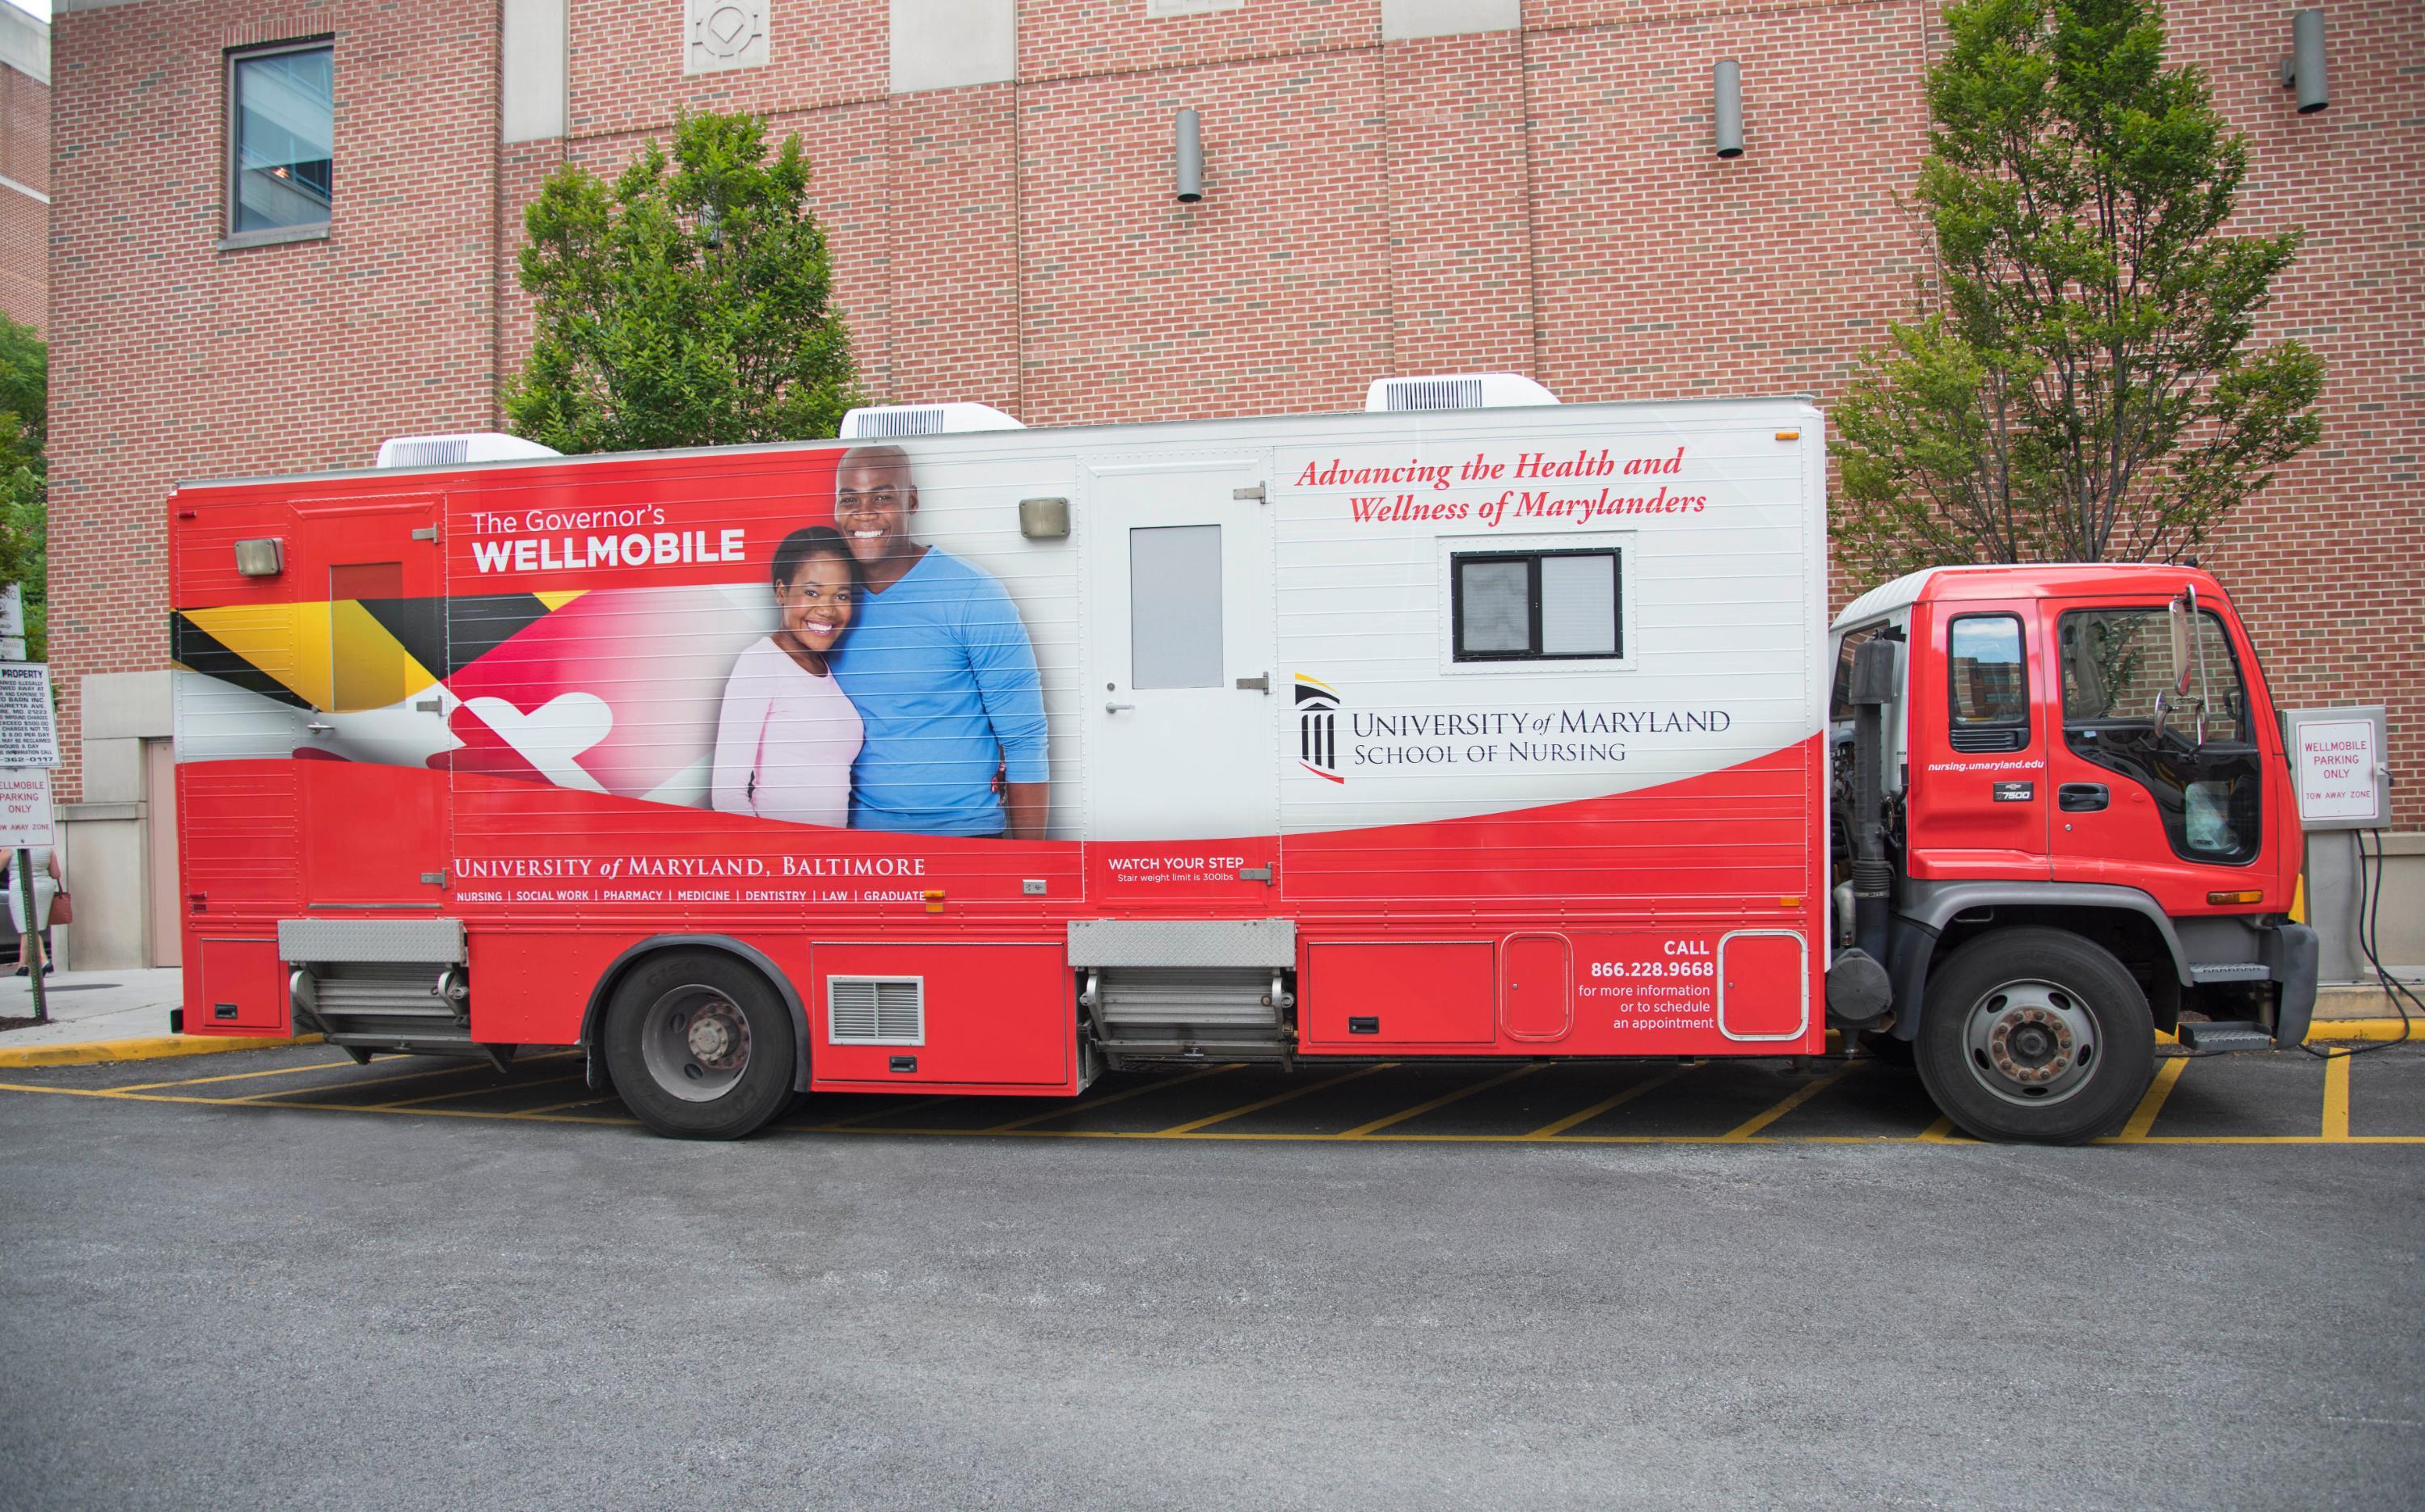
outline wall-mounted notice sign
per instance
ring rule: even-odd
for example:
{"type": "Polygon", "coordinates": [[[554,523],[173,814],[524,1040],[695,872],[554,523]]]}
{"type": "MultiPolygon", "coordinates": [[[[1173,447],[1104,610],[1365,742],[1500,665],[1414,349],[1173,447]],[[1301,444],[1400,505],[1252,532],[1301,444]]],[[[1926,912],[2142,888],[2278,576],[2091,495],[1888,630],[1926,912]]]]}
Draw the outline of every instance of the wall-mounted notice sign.
{"type": "Polygon", "coordinates": [[[2297,787],[2302,821],[2306,830],[2381,828],[2389,822],[2385,708],[2368,708],[2285,711],[2284,723],[2297,787]]]}
{"type": "Polygon", "coordinates": [[[0,769],[0,849],[40,848],[54,845],[51,773],[44,768],[0,769]]]}
{"type": "Polygon", "coordinates": [[[55,768],[60,762],[48,665],[43,663],[0,663],[0,768],[55,768]]]}

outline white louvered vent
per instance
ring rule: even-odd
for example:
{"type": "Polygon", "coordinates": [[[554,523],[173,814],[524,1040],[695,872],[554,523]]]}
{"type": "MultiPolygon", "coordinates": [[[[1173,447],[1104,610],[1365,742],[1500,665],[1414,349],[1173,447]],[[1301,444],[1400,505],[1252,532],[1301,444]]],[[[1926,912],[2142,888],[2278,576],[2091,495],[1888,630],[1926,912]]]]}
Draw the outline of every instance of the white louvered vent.
{"type": "Polygon", "coordinates": [[[839,435],[845,440],[870,440],[1024,428],[1017,419],[992,406],[974,403],[956,402],[934,404],[856,407],[845,414],[839,435]]]}
{"type": "Polygon", "coordinates": [[[923,1043],[923,978],[828,978],[828,1041],[836,1044],[919,1045],[923,1043]]]}
{"type": "Polygon", "coordinates": [[[1555,395],[1529,378],[1515,374],[1477,374],[1394,377],[1375,380],[1368,389],[1367,412],[1442,411],[1551,405],[1559,403],[1555,395]]]}
{"type": "Polygon", "coordinates": [[[456,433],[391,438],[380,444],[374,466],[384,469],[456,467],[471,463],[552,458],[562,454],[540,443],[500,433],[456,433]]]}
{"type": "Polygon", "coordinates": [[[1397,411],[1468,409],[1481,407],[1483,388],[1479,377],[1399,380],[1389,384],[1387,398],[1388,409],[1397,411]]]}

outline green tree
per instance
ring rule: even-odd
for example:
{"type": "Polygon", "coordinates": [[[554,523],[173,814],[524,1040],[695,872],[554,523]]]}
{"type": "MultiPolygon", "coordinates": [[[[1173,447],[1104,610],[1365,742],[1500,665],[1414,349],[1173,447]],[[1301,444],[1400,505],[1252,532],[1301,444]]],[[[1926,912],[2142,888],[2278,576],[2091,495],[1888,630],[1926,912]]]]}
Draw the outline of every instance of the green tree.
{"type": "Polygon", "coordinates": [[[47,352],[43,336],[30,327],[0,316],[0,581],[22,585],[28,659],[39,661],[46,657],[46,541],[47,352]]]}
{"type": "Polygon", "coordinates": [[[537,337],[529,362],[506,386],[502,401],[514,432],[571,454],[832,437],[859,394],[846,327],[831,303],[831,267],[824,233],[805,204],[811,170],[795,135],[769,154],[762,117],[703,113],[677,118],[670,155],[652,140],[611,185],[573,164],[553,174],[524,216],[530,239],[519,257],[521,285],[537,297],[537,337]]]}
{"type": "Polygon", "coordinates": [[[2320,435],[2321,359],[2293,340],[2254,349],[2248,341],[2273,280],[2299,250],[2299,230],[2266,237],[2222,235],[2247,171],[2246,140],[2227,130],[2197,69],[2165,66],[2162,13],[2145,0],[1969,0],[1946,8],[1950,48],[1927,79],[1933,124],[1914,206],[1934,238],[1935,288],[1919,320],[1892,325],[1887,347],[1865,355],[1835,413],[1841,484],[1835,517],[1839,560],[1864,580],[1946,562],[2176,559],[2320,435]]]}

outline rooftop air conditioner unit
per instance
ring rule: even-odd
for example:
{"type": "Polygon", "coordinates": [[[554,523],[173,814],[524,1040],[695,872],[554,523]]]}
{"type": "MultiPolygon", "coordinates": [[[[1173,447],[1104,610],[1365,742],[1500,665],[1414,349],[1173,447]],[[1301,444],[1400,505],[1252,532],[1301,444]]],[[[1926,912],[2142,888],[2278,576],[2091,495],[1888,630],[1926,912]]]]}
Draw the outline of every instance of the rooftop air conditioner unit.
{"type": "Polygon", "coordinates": [[[847,411],[839,433],[844,440],[865,440],[990,431],[1024,429],[1022,422],[1004,412],[984,404],[959,402],[925,405],[865,406],[847,411]]]}
{"type": "Polygon", "coordinates": [[[1531,379],[1515,374],[1480,374],[1386,378],[1374,381],[1369,389],[1365,408],[1369,412],[1433,411],[1559,405],[1556,395],[1531,379]]]}
{"type": "Polygon", "coordinates": [[[375,466],[382,470],[446,467],[474,463],[555,457],[563,454],[540,443],[500,433],[458,433],[393,438],[381,442],[375,466]]]}

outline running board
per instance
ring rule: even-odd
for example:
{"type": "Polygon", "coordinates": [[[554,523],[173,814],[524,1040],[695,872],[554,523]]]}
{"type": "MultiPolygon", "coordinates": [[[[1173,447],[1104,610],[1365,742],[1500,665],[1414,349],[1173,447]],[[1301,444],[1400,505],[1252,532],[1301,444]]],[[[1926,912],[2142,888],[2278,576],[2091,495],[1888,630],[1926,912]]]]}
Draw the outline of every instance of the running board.
{"type": "Polygon", "coordinates": [[[2249,1021],[2194,1022],[2184,1020],[2177,1027],[2176,1037],[2185,1048],[2197,1053],[2221,1053],[2270,1049],[2275,1045],[2274,1036],[2261,1025],[2249,1021]]]}

